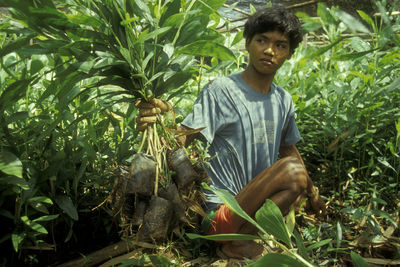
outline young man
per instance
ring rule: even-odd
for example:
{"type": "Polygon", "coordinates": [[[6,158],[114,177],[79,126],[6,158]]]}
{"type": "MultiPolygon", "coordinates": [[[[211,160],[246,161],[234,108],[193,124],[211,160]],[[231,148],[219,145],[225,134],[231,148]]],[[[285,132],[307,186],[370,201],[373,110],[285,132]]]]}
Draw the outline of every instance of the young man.
{"type": "MultiPolygon", "coordinates": [[[[248,66],[243,72],[226,77],[216,79],[205,87],[194,104],[193,110],[182,123],[184,129],[194,129],[205,127],[200,133],[183,138],[181,142],[186,146],[195,138],[206,140],[210,145],[208,151],[211,157],[207,170],[214,187],[227,190],[234,195],[239,204],[250,216],[254,217],[256,212],[264,203],[266,199],[271,199],[281,210],[284,215],[303,198],[307,196],[314,211],[325,211],[325,204],[320,197],[316,188],[307,173],[302,158],[295,145],[301,138],[295,122],[294,109],[291,96],[283,89],[272,82],[276,72],[286,60],[290,58],[302,39],[299,19],[283,7],[273,6],[256,12],[245,24],[244,35],[249,56],[248,66]],[[278,154],[282,157],[278,161],[278,154]]],[[[231,211],[211,192],[205,192],[207,197],[206,211],[213,221],[206,233],[210,234],[233,233],[256,234],[257,230],[249,223],[231,211]]],[[[221,249],[228,257],[241,258],[256,258],[263,252],[263,247],[252,241],[223,242],[221,249]]]]}

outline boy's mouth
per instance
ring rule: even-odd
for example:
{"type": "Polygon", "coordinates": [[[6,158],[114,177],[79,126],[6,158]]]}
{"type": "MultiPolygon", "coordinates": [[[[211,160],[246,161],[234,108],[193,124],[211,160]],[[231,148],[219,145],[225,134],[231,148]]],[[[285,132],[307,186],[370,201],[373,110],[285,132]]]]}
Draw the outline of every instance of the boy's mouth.
{"type": "Polygon", "coordinates": [[[263,64],[269,65],[273,65],[274,64],[272,60],[271,59],[263,58],[260,60],[263,64]]]}

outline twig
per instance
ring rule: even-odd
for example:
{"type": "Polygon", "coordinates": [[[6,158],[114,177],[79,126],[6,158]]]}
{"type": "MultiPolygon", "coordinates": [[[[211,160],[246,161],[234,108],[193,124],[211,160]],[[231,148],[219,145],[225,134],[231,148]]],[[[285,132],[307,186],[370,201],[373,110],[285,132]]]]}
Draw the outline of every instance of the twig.
{"type": "Polygon", "coordinates": [[[70,267],[83,266],[87,267],[96,266],[105,261],[116,256],[123,254],[129,251],[133,248],[133,245],[125,241],[121,241],[117,243],[112,245],[111,245],[82,257],[62,264],[56,266],[61,267],[70,267]]]}
{"type": "MultiPolygon", "coordinates": [[[[238,8],[233,8],[234,11],[238,12],[247,16],[250,16],[251,14],[245,11],[238,8]]],[[[225,4],[222,6],[229,8],[230,8],[230,5],[226,4],[225,4]]]]}
{"type": "Polygon", "coordinates": [[[295,4],[294,4],[286,7],[289,9],[301,7],[312,4],[317,3],[322,1],[316,0],[311,0],[311,1],[295,4]]]}
{"type": "MultiPolygon", "coordinates": [[[[390,13],[388,12],[386,12],[386,15],[394,16],[398,16],[400,15],[400,11],[394,11],[390,13]]],[[[383,15],[380,13],[376,13],[372,15],[375,17],[379,17],[383,15]]]]}

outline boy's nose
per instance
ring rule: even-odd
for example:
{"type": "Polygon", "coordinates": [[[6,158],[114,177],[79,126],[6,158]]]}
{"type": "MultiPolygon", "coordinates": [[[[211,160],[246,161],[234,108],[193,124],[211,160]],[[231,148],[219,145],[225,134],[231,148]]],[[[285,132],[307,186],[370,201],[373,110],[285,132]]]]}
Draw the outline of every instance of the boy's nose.
{"type": "Polygon", "coordinates": [[[274,55],[274,50],[273,52],[272,46],[267,46],[264,50],[264,54],[274,55]]]}

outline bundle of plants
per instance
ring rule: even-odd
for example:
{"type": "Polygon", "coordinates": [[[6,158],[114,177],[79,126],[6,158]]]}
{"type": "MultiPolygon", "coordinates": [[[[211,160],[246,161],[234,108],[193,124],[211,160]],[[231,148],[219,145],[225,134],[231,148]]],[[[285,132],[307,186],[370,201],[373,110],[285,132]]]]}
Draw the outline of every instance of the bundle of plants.
{"type": "MultiPolygon", "coordinates": [[[[199,57],[214,57],[216,61],[234,60],[233,53],[222,44],[223,37],[216,29],[219,18],[216,10],[223,5],[223,1],[212,1],[204,2],[195,0],[184,2],[176,1],[150,1],[132,6],[117,6],[123,16],[118,18],[120,25],[124,26],[123,35],[128,41],[123,54],[117,61],[107,65],[102,82],[118,81],[127,80],[122,86],[131,95],[136,102],[149,103],[162,98],[168,100],[184,92],[192,78],[199,75],[199,57]],[[130,74],[120,77],[121,70],[119,66],[122,59],[130,69],[130,74]],[[131,16],[127,20],[126,12],[131,16]],[[136,13],[137,7],[142,11],[136,13]]],[[[119,176],[114,191],[115,199],[112,203],[116,211],[120,211],[122,232],[128,236],[134,236],[140,240],[165,240],[173,228],[181,225],[196,226],[197,214],[204,214],[200,205],[203,197],[199,188],[204,176],[204,171],[195,171],[184,149],[179,146],[176,140],[176,134],[188,134],[173,130],[175,122],[173,108],[170,104],[165,109],[170,117],[158,114],[155,120],[149,121],[142,131],[139,148],[133,154],[129,174],[119,176]]]]}

